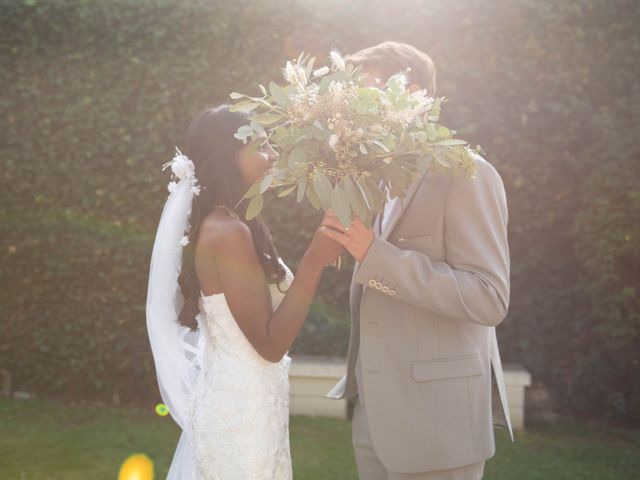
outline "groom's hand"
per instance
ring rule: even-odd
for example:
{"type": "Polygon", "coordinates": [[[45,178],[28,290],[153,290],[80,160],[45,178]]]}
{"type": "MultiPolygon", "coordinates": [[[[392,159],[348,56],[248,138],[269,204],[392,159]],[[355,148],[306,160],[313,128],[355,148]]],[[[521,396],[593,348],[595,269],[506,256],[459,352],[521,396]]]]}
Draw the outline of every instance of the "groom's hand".
{"type": "Polygon", "coordinates": [[[375,235],[373,229],[366,227],[363,223],[360,218],[356,216],[350,226],[345,228],[332,210],[326,210],[322,224],[330,229],[325,232],[325,234],[339,243],[350,252],[350,253],[358,262],[362,262],[370,246],[373,242],[375,235]]]}

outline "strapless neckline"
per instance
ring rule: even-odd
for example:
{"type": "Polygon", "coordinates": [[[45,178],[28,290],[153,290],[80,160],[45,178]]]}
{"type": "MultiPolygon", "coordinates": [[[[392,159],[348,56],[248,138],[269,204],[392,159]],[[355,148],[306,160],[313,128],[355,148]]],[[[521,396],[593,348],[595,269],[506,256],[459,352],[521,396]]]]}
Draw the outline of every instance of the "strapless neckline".
{"type": "Polygon", "coordinates": [[[224,295],[224,292],[221,292],[209,295],[204,295],[204,294],[201,289],[200,292],[200,297],[204,299],[207,299],[219,296],[224,295]]]}

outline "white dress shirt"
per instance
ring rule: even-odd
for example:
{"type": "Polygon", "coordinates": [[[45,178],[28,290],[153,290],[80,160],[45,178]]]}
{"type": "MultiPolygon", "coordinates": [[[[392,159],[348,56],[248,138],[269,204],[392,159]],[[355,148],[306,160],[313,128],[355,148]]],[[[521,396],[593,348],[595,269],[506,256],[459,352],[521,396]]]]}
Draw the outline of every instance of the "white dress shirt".
{"type": "Polygon", "coordinates": [[[389,223],[389,220],[396,212],[401,206],[399,197],[395,197],[392,199],[390,199],[390,193],[387,187],[386,190],[387,201],[383,209],[383,213],[381,229],[380,235],[381,234],[385,233],[389,223]]]}

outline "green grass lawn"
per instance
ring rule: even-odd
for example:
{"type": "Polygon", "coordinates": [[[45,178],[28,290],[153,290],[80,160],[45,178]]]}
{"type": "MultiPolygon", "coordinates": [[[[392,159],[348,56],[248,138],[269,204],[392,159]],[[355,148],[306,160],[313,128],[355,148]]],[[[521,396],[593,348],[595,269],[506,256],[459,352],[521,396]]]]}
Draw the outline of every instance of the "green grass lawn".
{"type": "MultiPolygon", "coordinates": [[[[50,400],[17,400],[0,397],[0,480],[42,479],[53,480],[116,479],[120,464],[132,453],[144,453],[155,462],[156,479],[164,479],[179,435],[179,430],[170,417],[159,417],[154,412],[112,407],[87,406],[73,407],[50,400]]],[[[566,424],[561,426],[531,428],[525,432],[516,432],[516,443],[512,444],[503,430],[497,431],[497,455],[487,462],[484,479],[553,480],[617,480],[637,478],[640,471],[640,432],[591,426],[566,424]]],[[[338,480],[357,479],[350,437],[350,423],[342,420],[301,417],[292,417],[290,428],[295,480],[338,480]]]]}

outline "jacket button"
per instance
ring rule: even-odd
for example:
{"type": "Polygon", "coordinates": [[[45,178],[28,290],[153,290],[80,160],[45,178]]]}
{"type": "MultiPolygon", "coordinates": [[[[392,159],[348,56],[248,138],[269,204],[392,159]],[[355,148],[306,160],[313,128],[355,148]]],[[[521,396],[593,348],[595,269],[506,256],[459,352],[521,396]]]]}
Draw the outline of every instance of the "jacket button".
{"type": "Polygon", "coordinates": [[[376,287],[377,282],[373,279],[370,279],[368,283],[370,287],[376,287]]]}
{"type": "Polygon", "coordinates": [[[390,289],[388,293],[393,296],[394,295],[396,294],[396,291],[392,289],[390,289]]]}
{"type": "Polygon", "coordinates": [[[375,288],[380,290],[381,288],[382,290],[383,286],[380,282],[376,282],[376,284],[375,288]]]}
{"type": "Polygon", "coordinates": [[[382,287],[382,292],[385,293],[389,293],[390,291],[390,290],[386,285],[382,287]]]}

